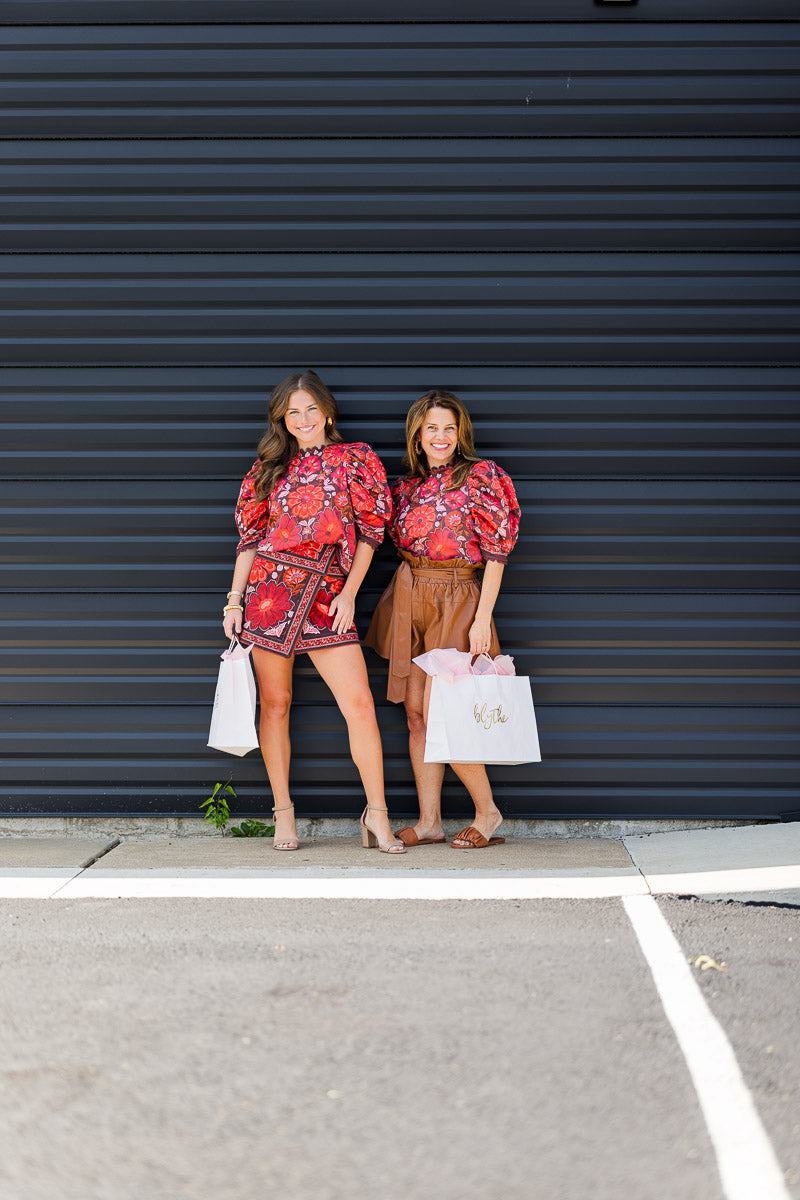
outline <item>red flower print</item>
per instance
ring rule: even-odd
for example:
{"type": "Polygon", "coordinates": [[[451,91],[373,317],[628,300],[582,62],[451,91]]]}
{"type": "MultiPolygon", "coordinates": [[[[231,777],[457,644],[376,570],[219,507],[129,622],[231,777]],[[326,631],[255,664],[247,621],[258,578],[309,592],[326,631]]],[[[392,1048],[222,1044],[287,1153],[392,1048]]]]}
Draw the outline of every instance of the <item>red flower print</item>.
{"type": "Polygon", "coordinates": [[[291,595],[287,588],[280,584],[271,581],[266,583],[260,582],[251,593],[246,610],[246,622],[252,630],[262,629],[266,630],[274,626],[286,617],[291,608],[291,595]]]}
{"type": "Polygon", "coordinates": [[[355,479],[350,482],[350,493],[353,505],[357,512],[366,510],[369,511],[374,507],[376,497],[355,479]]]}
{"type": "Polygon", "coordinates": [[[297,546],[300,541],[300,528],[295,520],[287,514],[283,514],[275,524],[270,531],[269,540],[272,550],[281,551],[297,546]]]}
{"type": "Polygon", "coordinates": [[[317,518],[313,526],[313,532],[316,540],[323,544],[333,544],[339,541],[344,531],[344,526],[338,514],[331,509],[324,509],[317,518]]]}
{"type": "Polygon", "coordinates": [[[299,518],[303,518],[318,514],[323,505],[325,498],[325,493],[323,488],[317,485],[306,485],[294,489],[288,494],[286,501],[293,514],[299,518]]]}
{"type": "Polygon", "coordinates": [[[442,488],[443,482],[442,474],[440,473],[430,477],[419,485],[417,493],[417,498],[421,500],[431,498],[437,496],[440,492],[442,488]]]}
{"type": "Polygon", "coordinates": [[[444,497],[446,503],[449,508],[455,508],[460,509],[467,503],[467,493],[461,489],[456,489],[455,491],[445,492],[444,497]]]}
{"type": "Polygon", "coordinates": [[[296,568],[289,568],[284,571],[283,580],[285,584],[294,590],[297,585],[301,585],[305,583],[307,578],[307,572],[296,568]]]}
{"type": "Polygon", "coordinates": [[[461,527],[463,519],[460,511],[451,511],[446,516],[444,522],[446,528],[450,530],[455,530],[461,527]]]}
{"type": "Polygon", "coordinates": [[[442,561],[458,557],[458,544],[455,538],[448,531],[437,529],[427,538],[426,547],[427,556],[435,560],[442,561]]]}
{"type": "Polygon", "coordinates": [[[334,501],[335,506],[340,512],[347,511],[350,504],[350,498],[348,492],[340,491],[335,494],[334,501]]]}
{"type": "Polygon", "coordinates": [[[406,534],[412,538],[424,538],[433,527],[436,515],[435,507],[428,505],[423,505],[410,510],[405,516],[403,523],[406,534]]]}
{"type": "Polygon", "coordinates": [[[298,470],[299,475],[307,478],[313,476],[321,469],[322,461],[318,455],[310,454],[301,459],[298,470]]]}
{"type": "Polygon", "coordinates": [[[329,610],[331,604],[335,598],[336,594],[334,591],[321,588],[316,595],[310,616],[313,624],[320,629],[332,629],[333,625],[333,619],[330,615],[329,610]]]}
{"type": "Polygon", "coordinates": [[[248,582],[252,585],[265,580],[269,578],[270,573],[270,569],[265,566],[256,558],[250,573],[248,582]]]}

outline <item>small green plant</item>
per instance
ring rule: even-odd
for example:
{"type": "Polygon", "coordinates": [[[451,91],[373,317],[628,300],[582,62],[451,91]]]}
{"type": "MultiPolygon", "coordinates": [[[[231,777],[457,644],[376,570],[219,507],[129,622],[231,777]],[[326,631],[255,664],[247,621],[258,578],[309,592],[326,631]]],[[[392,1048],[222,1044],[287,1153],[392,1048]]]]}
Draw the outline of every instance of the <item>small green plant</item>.
{"type": "Polygon", "coordinates": [[[230,830],[230,834],[235,837],[270,837],[274,835],[275,829],[274,825],[267,825],[263,822],[256,820],[243,820],[239,826],[232,826],[230,830]]]}
{"type": "Polygon", "coordinates": [[[235,791],[231,785],[231,775],[225,785],[217,782],[212,793],[199,807],[205,810],[205,822],[210,824],[223,835],[229,823],[230,815],[228,797],[236,797],[235,791]]]}
{"type": "MultiPolygon", "coordinates": [[[[210,824],[224,835],[228,829],[230,820],[229,797],[236,799],[236,793],[231,784],[232,775],[225,784],[216,783],[213,792],[199,807],[205,810],[205,822],[210,824]]],[[[240,826],[231,826],[229,830],[230,835],[236,837],[270,837],[274,835],[275,827],[253,819],[242,820],[240,826]]]]}

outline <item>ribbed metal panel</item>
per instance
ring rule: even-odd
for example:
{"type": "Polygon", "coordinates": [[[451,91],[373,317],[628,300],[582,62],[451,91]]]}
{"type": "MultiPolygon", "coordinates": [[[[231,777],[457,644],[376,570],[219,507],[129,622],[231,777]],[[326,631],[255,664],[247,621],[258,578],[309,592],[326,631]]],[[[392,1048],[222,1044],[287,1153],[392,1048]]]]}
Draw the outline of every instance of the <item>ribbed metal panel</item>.
{"type": "Polygon", "coordinates": [[[416,361],[422,364],[570,361],[768,363],[793,357],[800,320],[800,255],[717,253],[492,254],[439,253],[236,255],[13,255],[0,259],[0,286],[7,299],[0,345],[8,362],[73,363],[133,361],[203,363],[275,361],[291,352],[296,360],[379,363],[416,361]]]}
{"type": "Polygon", "coordinates": [[[608,24],[450,25],[366,25],[140,26],[132,33],[126,26],[7,28],[0,58],[0,118],[6,137],[172,137],[449,136],[658,135],[783,134],[798,127],[797,40],[782,24],[673,24],[656,30],[620,21],[608,24]]]}
{"type": "MultiPolygon", "coordinates": [[[[4,0],[3,21],[9,24],[78,24],[98,22],[109,24],[187,23],[193,26],[199,22],[268,24],[286,22],[304,26],[324,22],[385,24],[395,22],[434,22],[485,23],[487,15],[485,0],[405,0],[377,5],[373,0],[303,0],[302,7],[294,0],[226,0],[223,10],[218,0],[4,0]]],[[[675,22],[797,20],[796,0],[648,0],[640,5],[586,0],[536,0],[534,9],[530,0],[495,0],[491,9],[492,21],[529,22],[534,16],[537,21],[572,22],[675,22]]]]}
{"type": "Polygon", "coordinates": [[[233,138],[199,144],[194,140],[0,141],[0,248],[14,250],[138,251],[156,248],[199,251],[339,250],[596,250],[762,250],[796,244],[800,211],[800,169],[783,138],[720,137],[713,139],[686,136],[679,139],[559,137],[536,139],[447,138],[266,140],[233,138]]]}
{"type": "MultiPolygon", "coordinates": [[[[798,640],[797,255],[786,254],[797,225],[797,24],[781,5],[692,4],[693,22],[674,4],[636,4],[610,21],[604,5],[537,5],[538,24],[521,24],[513,2],[496,7],[496,24],[475,24],[470,6],[404,11],[405,23],[372,24],[354,4],[328,16],[304,4],[305,23],[280,7],[230,3],[218,25],[219,5],[90,3],[6,5],[0,90],[0,234],[3,310],[0,412],[6,467],[0,486],[3,537],[0,695],[6,812],[190,812],[230,764],[204,747],[219,646],[218,609],[230,576],[235,490],[253,455],[270,384],[297,365],[314,364],[338,392],[345,436],[369,440],[396,472],[406,405],[437,382],[460,392],[475,416],[480,449],[512,472],[526,515],[496,614],[505,646],[534,678],[546,762],[493,772],[505,811],[521,815],[767,816],[797,808],[798,640]]],[[[356,789],[340,717],[307,664],[297,667],[295,791],[305,813],[353,813],[356,789]]],[[[394,806],[409,807],[412,788],[400,711],[384,704],[385,664],[370,656],[394,806]]],[[[249,810],[265,806],[264,772],[255,756],[233,764],[235,784],[249,810]]],[[[393,569],[385,549],[361,592],[360,627],[393,569]]],[[[466,811],[454,788],[450,811],[466,811]]]]}

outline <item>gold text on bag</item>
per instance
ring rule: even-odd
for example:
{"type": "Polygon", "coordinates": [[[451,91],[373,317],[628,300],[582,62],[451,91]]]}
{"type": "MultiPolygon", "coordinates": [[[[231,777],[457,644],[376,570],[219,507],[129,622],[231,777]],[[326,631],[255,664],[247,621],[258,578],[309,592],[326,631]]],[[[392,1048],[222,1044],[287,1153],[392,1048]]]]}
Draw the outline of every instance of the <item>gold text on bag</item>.
{"type": "Polygon", "coordinates": [[[495,724],[505,724],[510,718],[508,714],[504,713],[502,705],[492,708],[485,704],[480,707],[476,704],[474,707],[474,720],[487,731],[495,724]]]}

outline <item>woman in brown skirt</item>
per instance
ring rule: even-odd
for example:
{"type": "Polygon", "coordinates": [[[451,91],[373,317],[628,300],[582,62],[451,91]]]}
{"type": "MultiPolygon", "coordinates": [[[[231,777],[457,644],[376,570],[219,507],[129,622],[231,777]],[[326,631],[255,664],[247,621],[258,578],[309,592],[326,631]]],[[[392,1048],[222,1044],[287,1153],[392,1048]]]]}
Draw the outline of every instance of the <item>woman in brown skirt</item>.
{"type": "MultiPolygon", "coordinates": [[[[390,662],[388,700],[406,704],[410,753],[419,798],[420,816],[416,825],[399,830],[396,836],[407,846],[445,841],[440,806],[444,764],[424,763],[427,714],[431,680],[411,659],[434,648],[450,648],[495,656],[501,652],[492,616],[507,557],[518,538],[520,511],[511,480],[494,462],[476,457],[472,424],[464,404],[452,393],[437,389],[423,395],[409,410],[406,423],[406,472],[392,488],[393,514],[389,530],[403,561],[378,604],[365,642],[390,662]],[[481,587],[475,577],[482,567],[484,573],[481,587]]],[[[453,763],[452,767],[475,803],[475,821],[451,843],[455,848],[481,848],[505,840],[494,836],[503,819],[495,804],[484,765],[453,763]]]]}
{"type": "Polygon", "coordinates": [[[368,802],[361,819],[363,843],[387,852],[404,853],[404,846],[393,838],[386,809],[381,743],[366,668],[353,621],[356,594],[382,536],[392,507],[382,463],[366,443],[345,444],[336,428],[337,408],[332,394],[312,370],[291,375],[274,388],[268,410],[268,427],[258,447],[259,456],[243,482],[235,513],[240,536],[233,579],[223,614],[225,637],[235,634],[254,646],[252,654],[260,698],[260,743],[273,794],[276,850],[292,851],[298,848],[294,809],[289,792],[289,717],[295,654],[306,653],[330,689],[347,723],[352,757],[360,773],[368,802]]]}

